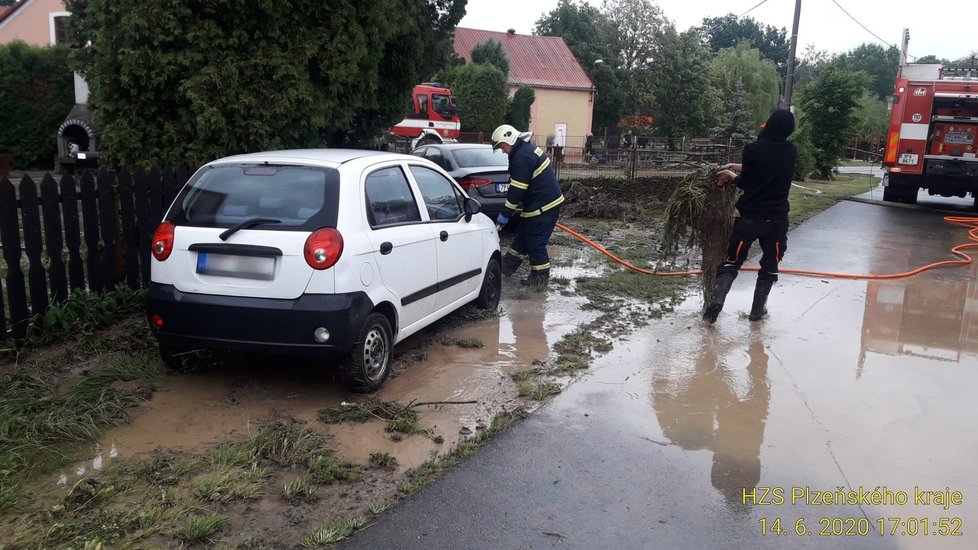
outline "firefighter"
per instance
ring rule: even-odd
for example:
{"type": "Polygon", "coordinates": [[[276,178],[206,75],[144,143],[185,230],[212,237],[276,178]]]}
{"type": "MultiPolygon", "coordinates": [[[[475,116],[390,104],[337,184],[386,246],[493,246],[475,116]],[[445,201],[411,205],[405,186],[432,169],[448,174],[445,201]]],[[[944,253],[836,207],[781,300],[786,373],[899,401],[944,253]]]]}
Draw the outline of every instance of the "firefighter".
{"type": "Polygon", "coordinates": [[[749,319],[756,322],[767,314],[766,304],[769,293],[778,278],[778,266],[787,248],[788,213],[789,209],[788,197],[798,151],[787,138],[794,131],[795,121],[792,113],[784,108],[773,111],[756,140],[744,147],[741,164],[729,164],[717,174],[717,185],[722,186],[732,182],[744,192],[736,203],[739,214],[730,237],[725,261],[718,267],[713,302],[704,312],[703,317],[709,323],[715,322],[724,304],[725,298],[754,241],[759,241],[762,253],[749,319]]]}
{"type": "Polygon", "coordinates": [[[505,226],[518,207],[522,204],[521,221],[517,229],[517,234],[502,262],[502,272],[504,276],[511,277],[522,263],[524,255],[528,256],[531,270],[528,278],[523,280],[523,284],[536,287],[545,287],[549,282],[550,264],[547,245],[557,222],[560,206],[564,199],[549,157],[542,149],[523,140],[514,126],[502,125],[494,130],[491,138],[493,149],[502,149],[509,157],[510,184],[503,210],[496,219],[498,227],[505,226]]]}

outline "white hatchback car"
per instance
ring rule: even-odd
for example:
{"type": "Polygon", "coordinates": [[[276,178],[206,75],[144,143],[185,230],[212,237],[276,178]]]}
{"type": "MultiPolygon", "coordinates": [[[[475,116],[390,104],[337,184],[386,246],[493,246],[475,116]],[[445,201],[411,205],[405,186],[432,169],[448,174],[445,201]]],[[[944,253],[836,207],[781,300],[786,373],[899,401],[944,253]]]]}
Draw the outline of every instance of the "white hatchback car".
{"type": "Polygon", "coordinates": [[[392,345],[468,303],[495,310],[501,291],[499,240],[495,225],[446,173],[429,161],[413,156],[370,151],[321,149],[255,153],[218,159],[200,168],[179,193],[153,236],[151,284],[148,294],[148,318],[165,363],[175,370],[188,370],[186,360],[197,350],[255,351],[338,358],[352,390],[363,392],[376,391],[388,377],[392,345]]]}

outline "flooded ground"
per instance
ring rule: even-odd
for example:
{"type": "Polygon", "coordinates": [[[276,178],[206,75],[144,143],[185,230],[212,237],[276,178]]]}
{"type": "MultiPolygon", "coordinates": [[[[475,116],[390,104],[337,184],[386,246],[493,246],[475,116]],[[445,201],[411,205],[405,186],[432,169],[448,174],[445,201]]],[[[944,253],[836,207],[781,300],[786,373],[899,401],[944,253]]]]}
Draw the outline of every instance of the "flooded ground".
{"type": "MultiPolygon", "coordinates": [[[[273,417],[287,417],[330,435],[341,457],[365,465],[372,454],[385,453],[395,457],[400,475],[430,459],[432,451],[443,453],[487,427],[497,414],[529,405],[526,400],[517,398],[517,386],[509,375],[547,362],[552,344],[598,314],[580,310],[586,299],[568,290],[543,293],[522,290],[518,277],[506,282],[499,316],[443,331],[425,330],[399,344],[395,352],[410,358],[372,399],[413,405],[420,414],[420,424],[432,434],[391,437],[383,420],[327,426],[317,420],[320,410],[364,398],[347,391],[341,380],[331,377],[326,366],[287,357],[231,356],[217,366],[202,373],[172,376],[145,402],[130,411],[132,422],[109,430],[92,451],[91,459],[68,467],[52,476],[57,487],[68,488],[87,475],[92,475],[114,459],[150,457],[154,453],[204,454],[223,441],[241,439],[254,431],[256,424],[273,417]],[[480,347],[464,348],[452,343],[459,340],[479,342],[480,347]],[[438,435],[445,441],[434,442],[438,435]]],[[[602,272],[585,251],[554,247],[555,258],[560,260],[552,276],[568,280],[602,272]]]]}
{"type": "MultiPolygon", "coordinates": [[[[586,376],[487,450],[370,528],[356,534],[344,548],[368,548],[398,532],[405,548],[466,547],[492,536],[498,548],[593,548],[597,547],[734,548],[975,548],[978,537],[978,431],[973,428],[978,406],[973,396],[978,378],[978,266],[935,270],[909,279],[862,281],[783,276],[770,297],[771,316],[758,324],[747,321],[755,276],[745,272],[738,278],[716,325],[706,325],[699,319],[700,300],[693,296],[668,317],[636,332],[598,360],[586,376]],[[472,517],[483,518],[476,526],[462,520],[472,517]]],[[[935,212],[845,202],[806,223],[791,234],[785,267],[856,273],[894,273],[947,257],[951,245],[967,241],[966,229],[945,224],[935,212]]]]}

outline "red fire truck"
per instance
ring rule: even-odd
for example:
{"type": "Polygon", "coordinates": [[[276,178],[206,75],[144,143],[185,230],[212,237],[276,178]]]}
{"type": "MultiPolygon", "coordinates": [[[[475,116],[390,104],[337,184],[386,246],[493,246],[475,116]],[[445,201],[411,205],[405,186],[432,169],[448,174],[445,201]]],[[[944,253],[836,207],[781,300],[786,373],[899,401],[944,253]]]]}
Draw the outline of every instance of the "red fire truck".
{"type": "Polygon", "coordinates": [[[410,140],[410,150],[425,144],[453,141],[458,138],[460,130],[460,122],[456,109],[454,97],[449,89],[436,82],[429,82],[415,86],[407,106],[405,118],[388,131],[389,135],[410,140]]]}
{"type": "Polygon", "coordinates": [[[919,189],[926,189],[930,195],[965,197],[969,193],[974,197],[978,208],[978,116],[978,72],[974,69],[953,69],[931,64],[902,64],[898,69],[892,104],[887,142],[883,162],[886,173],[884,177],[884,201],[915,204],[919,189]]]}

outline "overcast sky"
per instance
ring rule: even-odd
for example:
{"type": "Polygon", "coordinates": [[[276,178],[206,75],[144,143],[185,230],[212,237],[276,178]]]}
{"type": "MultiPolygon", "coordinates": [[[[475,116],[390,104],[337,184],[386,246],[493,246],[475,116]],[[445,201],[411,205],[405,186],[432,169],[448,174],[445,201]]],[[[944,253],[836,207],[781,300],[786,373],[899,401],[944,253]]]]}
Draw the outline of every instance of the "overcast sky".
{"type": "MultiPolygon", "coordinates": [[[[909,53],[914,56],[932,54],[952,60],[965,57],[978,48],[978,34],[975,30],[975,17],[964,14],[965,9],[974,12],[976,6],[967,0],[943,4],[930,0],[803,0],[798,36],[797,57],[801,57],[807,44],[814,44],[816,49],[836,53],[847,51],[864,42],[899,46],[902,28],[910,28],[909,53]],[[926,6],[945,7],[927,12],[926,6]],[[839,6],[845,9],[858,23],[848,16],[839,6]],[[870,31],[883,40],[876,39],[870,31]]],[[[740,15],[751,10],[747,15],[762,23],[786,29],[790,38],[795,0],[745,0],[657,0],[656,3],[680,31],[699,24],[704,17],[720,16],[730,13],[740,15]]],[[[537,20],[557,6],[559,0],[468,0],[466,15],[458,26],[504,32],[511,28],[522,34],[531,34],[537,20]]],[[[601,0],[588,0],[590,4],[600,8],[601,0]]]]}

